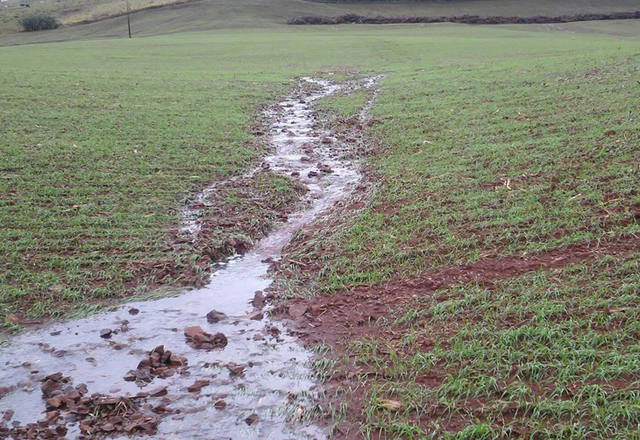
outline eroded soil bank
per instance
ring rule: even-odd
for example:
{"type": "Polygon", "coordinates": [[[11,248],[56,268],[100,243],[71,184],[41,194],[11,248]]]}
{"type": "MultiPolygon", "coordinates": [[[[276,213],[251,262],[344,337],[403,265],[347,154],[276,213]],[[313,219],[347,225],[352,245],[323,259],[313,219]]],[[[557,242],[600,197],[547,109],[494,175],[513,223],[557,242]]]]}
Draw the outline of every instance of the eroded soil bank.
{"type": "MultiPolygon", "coordinates": [[[[3,368],[0,374],[0,433],[11,438],[94,438],[148,435],[166,439],[255,438],[293,439],[325,437],[324,429],[313,424],[316,386],[309,364],[313,354],[301,347],[283,325],[266,317],[264,290],[272,283],[266,272],[294,232],[353,189],[361,176],[355,166],[344,158],[344,147],[317,126],[312,105],[317,99],[335,93],[341,86],[325,81],[304,78],[286,100],[267,110],[273,121],[270,134],[275,154],[265,158],[260,167],[239,179],[248,178],[266,170],[291,176],[307,188],[306,205],[244,255],[232,258],[218,265],[208,285],[175,297],[128,304],[114,311],[75,321],[66,322],[18,335],[0,350],[3,368]]],[[[194,237],[203,232],[196,207],[187,210],[182,233],[194,237]]],[[[204,190],[211,195],[217,191],[213,186],[204,190]]],[[[203,203],[210,198],[206,194],[198,199],[203,203]]],[[[362,87],[372,87],[372,81],[362,87]]]]}

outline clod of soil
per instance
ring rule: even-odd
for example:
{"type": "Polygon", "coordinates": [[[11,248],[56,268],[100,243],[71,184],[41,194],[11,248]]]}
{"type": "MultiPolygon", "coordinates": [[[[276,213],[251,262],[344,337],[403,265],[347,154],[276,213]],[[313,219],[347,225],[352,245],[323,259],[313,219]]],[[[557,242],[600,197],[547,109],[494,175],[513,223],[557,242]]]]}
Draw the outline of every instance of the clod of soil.
{"type": "MultiPolygon", "coordinates": [[[[44,399],[46,399],[58,395],[62,394],[62,388],[70,382],[70,378],[62,375],[62,373],[56,373],[51,375],[47,376],[42,380],[41,391],[44,399]]],[[[80,385],[84,388],[86,386],[80,385]]]]}
{"type": "Polygon", "coordinates": [[[317,166],[318,170],[321,172],[326,173],[328,174],[333,172],[333,169],[328,165],[322,163],[318,163],[317,166]]]}
{"type": "Polygon", "coordinates": [[[208,322],[211,323],[216,323],[226,318],[226,315],[223,313],[215,310],[211,310],[206,316],[208,322]]]}
{"type": "Polygon", "coordinates": [[[221,410],[225,409],[227,405],[225,401],[223,400],[219,400],[215,402],[214,406],[217,410],[221,410]]]}
{"type": "Polygon", "coordinates": [[[208,380],[196,380],[193,384],[188,387],[187,390],[192,393],[195,393],[200,392],[201,389],[206,386],[210,383],[208,380]]]}
{"type": "Polygon", "coordinates": [[[256,291],[252,300],[252,305],[257,309],[262,309],[264,306],[265,302],[265,298],[262,292],[263,291],[256,291]]]}
{"type": "Polygon", "coordinates": [[[0,399],[10,392],[14,389],[14,387],[10,387],[2,386],[4,387],[0,387],[0,399]]]}
{"type": "Polygon", "coordinates": [[[133,307],[129,309],[128,313],[132,315],[137,315],[139,313],[139,309],[133,307]]]}
{"type": "Polygon", "coordinates": [[[164,349],[162,345],[155,348],[149,353],[148,357],[140,362],[135,370],[130,370],[124,377],[124,381],[135,381],[140,387],[152,381],[156,377],[166,378],[172,376],[176,372],[179,367],[186,367],[187,361],[184,357],[173,354],[172,352],[164,349]]]}
{"type": "Polygon", "coordinates": [[[254,425],[258,423],[259,421],[259,416],[255,413],[253,413],[245,419],[245,421],[247,424],[248,425],[254,425]]]}
{"type": "Polygon", "coordinates": [[[100,331],[100,337],[105,339],[109,339],[112,335],[112,333],[113,333],[111,329],[106,328],[101,330],[100,331]]]}
{"type": "Polygon", "coordinates": [[[265,326],[265,332],[277,340],[281,340],[279,338],[281,332],[280,331],[278,328],[272,325],[269,325],[265,326]]]}
{"type": "Polygon", "coordinates": [[[230,371],[230,376],[243,376],[245,367],[246,366],[233,363],[229,363],[224,366],[230,371]]]}
{"type": "Polygon", "coordinates": [[[184,328],[184,334],[186,338],[187,344],[196,349],[202,349],[207,350],[224,348],[227,344],[227,339],[225,335],[221,333],[217,333],[213,335],[206,332],[199,326],[192,326],[184,328]]]}
{"type": "Polygon", "coordinates": [[[252,320],[256,320],[259,321],[263,319],[264,317],[263,313],[260,311],[255,311],[248,314],[247,317],[252,320]]]}
{"type": "Polygon", "coordinates": [[[305,314],[307,310],[307,306],[304,304],[297,303],[299,304],[293,304],[289,306],[288,310],[289,316],[295,319],[297,319],[301,317],[305,314]]]}
{"type": "Polygon", "coordinates": [[[159,397],[166,396],[168,393],[167,388],[164,386],[158,386],[147,392],[140,392],[135,396],[138,397],[144,398],[149,397],[159,397]]]}

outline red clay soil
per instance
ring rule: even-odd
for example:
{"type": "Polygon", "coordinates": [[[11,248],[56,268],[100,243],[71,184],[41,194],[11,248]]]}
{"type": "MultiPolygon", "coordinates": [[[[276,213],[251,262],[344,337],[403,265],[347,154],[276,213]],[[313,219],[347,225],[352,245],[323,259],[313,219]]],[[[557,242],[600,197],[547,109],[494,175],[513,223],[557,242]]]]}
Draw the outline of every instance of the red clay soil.
{"type": "Polygon", "coordinates": [[[640,237],[632,236],[614,241],[577,243],[566,247],[534,255],[520,256],[492,256],[471,264],[452,267],[444,267],[424,272],[419,278],[405,280],[393,280],[381,286],[359,287],[349,291],[317,296],[309,300],[293,299],[278,308],[281,316],[295,319],[296,330],[305,343],[311,345],[323,342],[333,345],[346,338],[352,339],[371,334],[373,327],[366,324],[386,314],[400,304],[417,296],[429,295],[436,290],[459,284],[475,282],[481,285],[490,285],[496,280],[509,278],[541,269],[551,269],[560,268],[568,264],[587,261],[592,261],[605,255],[617,255],[640,249],[640,237]]]}
{"type": "MultiPolygon", "coordinates": [[[[511,278],[531,271],[557,269],[572,263],[593,261],[606,255],[619,255],[640,250],[640,237],[632,236],[613,241],[579,243],[540,254],[523,256],[491,256],[475,263],[453,267],[444,267],[425,272],[418,278],[406,280],[394,280],[380,286],[356,288],[350,291],[318,296],[309,300],[293,299],[275,308],[276,315],[292,321],[290,326],[307,346],[324,343],[332,345],[336,359],[344,351],[343,341],[354,340],[364,337],[383,337],[384,330],[372,324],[380,317],[387,315],[392,310],[417,297],[429,295],[438,290],[454,285],[475,282],[481,285],[489,286],[497,280],[511,278]]],[[[357,375],[367,374],[358,370],[349,362],[339,362],[340,366],[324,384],[328,401],[340,390],[350,389],[349,394],[338,399],[346,398],[348,402],[346,418],[336,427],[333,438],[340,439],[360,438],[359,429],[363,405],[363,387],[358,387],[357,375]]],[[[419,378],[418,382],[437,382],[442,378],[437,369],[430,372],[428,376],[419,378]]],[[[464,425],[457,426],[454,419],[445,423],[447,429],[454,431],[464,425]]]]}

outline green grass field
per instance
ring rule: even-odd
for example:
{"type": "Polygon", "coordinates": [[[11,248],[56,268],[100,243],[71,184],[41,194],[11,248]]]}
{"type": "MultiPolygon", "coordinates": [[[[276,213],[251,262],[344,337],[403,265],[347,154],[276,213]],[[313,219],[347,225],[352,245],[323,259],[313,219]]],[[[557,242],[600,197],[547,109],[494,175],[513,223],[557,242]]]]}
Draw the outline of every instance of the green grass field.
{"type": "MultiPolygon", "coordinates": [[[[192,193],[209,182],[241,173],[264,151],[264,144],[250,133],[261,104],[283,92],[286,74],[240,74],[246,61],[221,61],[220,53],[210,52],[206,44],[185,42],[166,51],[164,43],[140,40],[123,48],[122,41],[5,49],[2,54],[2,107],[0,119],[3,128],[1,173],[2,265],[0,296],[3,317],[16,312],[28,317],[55,316],[71,305],[99,302],[128,295],[147,293],[145,285],[186,283],[185,273],[198,272],[196,252],[174,247],[166,235],[169,227],[179,226],[181,210],[192,193]],[[161,263],[172,274],[161,280],[153,273],[138,274],[141,265],[161,263]],[[174,64],[177,58],[196,56],[198,52],[205,55],[200,62],[174,64]],[[211,71],[211,64],[226,63],[226,69],[211,71]],[[69,56],[70,61],[60,66],[55,60],[69,56]],[[185,43],[190,48],[187,55],[180,54],[185,43]]],[[[287,190],[287,183],[275,178],[253,182],[277,199],[279,187],[287,190]]]]}
{"type": "MultiPolygon", "coordinates": [[[[360,300],[346,301],[343,318],[331,328],[341,331],[354,327],[353,333],[334,345],[335,377],[343,378],[341,371],[349,371],[351,380],[340,379],[332,406],[345,438],[361,433],[366,438],[453,438],[457,439],[532,438],[577,439],[637,438],[640,421],[638,342],[639,295],[638,254],[616,249],[615,243],[637,243],[640,232],[640,118],[640,46],[636,40],[620,40],[593,34],[531,34],[484,28],[424,39],[424,53],[414,50],[403,68],[392,64],[395,56],[402,57],[409,44],[396,47],[396,56],[380,55],[388,63],[381,93],[373,109],[374,124],[367,131],[371,140],[369,192],[355,196],[356,210],[339,209],[305,234],[300,234],[288,250],[281,287],[283,295],[348,297],[351,290],[371,286],[355,298],[381,297],[381,304],[391,304],[387,312],[366,308],[359,314],[360,300]],[[467,264],[540,255],[564,249],[570,257],[572,245],[590,243],[599,257],[548,271],[540,271],[480,283],[465,281],[434,291],[403,286],[403,281],[467,264]],[[368,324],[353,324],[372,310],[368,324]],[[348,426],[359,413],[360,426],[348,426]]],[[[321,108],[335,112],[335,130],[348,133],[362,97],[327,98],[321,108]]],[[[319,301],[331,317],[333,300],[319,301]]]]}
{"type": "Polygon", "coordinates": [[[593,263],[569,265],[561,270],[533,273],[497,282],[488,288],[473,283],[460,285],[423,297],[393,311],[383,326],[385,337],[360,339],[350,344],[349,351],[362,374],[360,386],[365,388],[363,415],[365,437],[382,433],[383,438],[493,439],[530,438],[559,439],[636,439],[640,420],[638,341],[640,336],[638,291],[640,284],[639,254],[607,256],[593,263]],[[385,408],[389,400],[398,401],[401,409],[392,412],[385,408]]]}
{"type": "Polygon", "coordinates": [[[539,41],[557,41],[551,36],[529,39],[523,34],[497,41],[492,53],[476,54],[477,46],[460,42],[449,65],[442,67],[416,62],[412,71],[390,73],[373,113],[379,121],[370,132],[381,144],[373,162],[380,179],[372,197],[371,206],[340,232],[326,230],[331,237],[319,237],[317,254],[323,258],[332,255],[332,242],[340,254],[326,262],[320,284],[326,291],[414,276],[440,265],[455,265],[479,260],[485,256],[539,252],[582,241],[627,236],[640,230],[633,216],[638,208],[638,109],[635,103],[640,95],[637,53],[597,46],[596,40],[585,38],[570,44],[588,43],[589,50],[561,55],[533,55],[539,41]],[[508,56],[496,55],[503,52],[511,52],[508,56]]]}
{"type": "MultiPolygon", "coordinates": [[[[560,26],[495,27],[459,25],[238,29],[137,38],[63,42],[0,48],[0,281],[0,318],[8,328],[15,320],[62,316],[199,280],[205,262],[201,249],[173,243],[170,234],[179,225],[181,210],[199,187],[246,170],[265,153],[264,141],[256,134],[261,106],[285,94],[293,77],[334,71],[357,76],[385,74],[366,134],[371,140],[365,161],[370,186],[357,212],[333,213],[326,228],[296,237],[286,257],[308,264],[306,272],[285,264],[286,283],[295,295],[347,294],[355,286],[377,286],[416,277],[428,271],[497,256],[533,255],[584,242],[610,243],[635,239],[639,233],[640,27],[629,23],[577,23],[560,26]]],[[[640,421],[638,343],[638,253],[603,256],[555,270],[524,274],[485,285],[465,283],[399,302],[371,325],[373,335],[333,346],[337,369],[345,365],[358,371],[354,379],[362,398],[353,425],[366,438],[636,438],[640,421]],[[400,409],[388,410],[388,400],[399,401],[400,409]]],[[[268,216],[296,199],[296,189],[289,180],[267,174],[249,183],[251,192],[259,191],[270,203],[268,209],[256,209],[236,187],[224,199],[233,215],[268,216]]],[[[339,131],[364,100],[363,94],[322,101],[324,114],[339,114],[333,125],[339,131]]],[[[61,39],[116,35],[115,20],[51,32],[44,38],[61,39]]],[[[207,245],[219,248],[243,231],[220,229],[207,245]]],[[[161,23],[170,22],[167,10],[146,11],[138,23],[161,23]]],[[[187,22],[178,20],[171,31],[186,30],[187,22]]],[[[29,41],[13,34],[4,43],[29,41]]]]}

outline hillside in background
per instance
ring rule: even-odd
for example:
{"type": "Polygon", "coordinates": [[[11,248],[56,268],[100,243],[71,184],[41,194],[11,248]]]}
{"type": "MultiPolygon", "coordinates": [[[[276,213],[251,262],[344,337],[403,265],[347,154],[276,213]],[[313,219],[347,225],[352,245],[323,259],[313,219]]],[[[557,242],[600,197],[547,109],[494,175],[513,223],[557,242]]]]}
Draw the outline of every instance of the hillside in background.
{"type": "MultiPolygon", "coordinates": [[[[333,17],[349,13],[370,16],[433,16],[466,14],[484,16],[502,15],[507,16],[564,15],[634,11],[639,8],[637,0],[618,0],[607,2],[588,0],[576,0],[561,2],[550,0],[529,1],[525,0],[466,0],[403,2],[376,2],[328,3],[299,0],[181,0],[130,0],[130,7],[135,11],[131,16],[134,36],[146,36],[179,32],[235,28],[262,28],[283,25],[290,19],[305,15],[315,15],[333,17]]],[[[0,44],[4,45],[77,39],[119,37],[126,36],[126,18],[122,15],[126,10],[126,2],[122,0],[107,0],[99,2],[88,0],[8,0],[0,3],[0,44]],[[51,13],[65,25],[58,30],[35,33],[18,33],[18,19],[33,13],[51,13]]]]}

